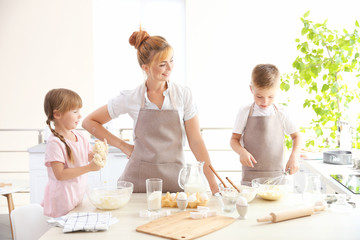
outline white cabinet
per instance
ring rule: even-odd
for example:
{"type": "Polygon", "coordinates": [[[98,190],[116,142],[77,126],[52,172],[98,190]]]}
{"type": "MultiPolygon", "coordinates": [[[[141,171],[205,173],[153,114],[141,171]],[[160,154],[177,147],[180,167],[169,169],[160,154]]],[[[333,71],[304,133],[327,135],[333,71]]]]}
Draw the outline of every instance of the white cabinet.
{"type": "MultiPolygon", "coordinates": [[[[46,144],[40,144],[28,149],[29,154],[30,188],[30,203],[41,203],[43,199],[44,191],[48,181],[47,170],[44,164],[44,156],[46,144]]],[[[88,182],[90,186],[99,185],[100,183],[108,185],[116,185],[117,180],[124,170],[128,160],[125,154],[124,154],[118,149],[110,146],[106,166],[97,172],[88,172],[88,182]]]]}
{"type": "Polygon", "coordinates": [[[88,175],[89,176],[88,181],[89,186],[108,185],[117,185],[117,181],[120,176],[124,170],[126,165],[128,161],[128,159],[125,154],[124,154],[120,152],[111,152],[109,151],[107,162],[104,168],[103,167],[100,171],[94,172],[89,172],[88,175]]]}

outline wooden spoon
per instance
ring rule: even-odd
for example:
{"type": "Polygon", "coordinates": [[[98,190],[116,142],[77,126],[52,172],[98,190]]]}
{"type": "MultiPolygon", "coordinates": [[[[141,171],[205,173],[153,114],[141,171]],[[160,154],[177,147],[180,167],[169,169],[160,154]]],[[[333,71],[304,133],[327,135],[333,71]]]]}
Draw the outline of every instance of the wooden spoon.
{"type": "Polygon", "coordinates": [[[209,165],[210,168],[213,172],[223,185],[226,189],[227,187],[227,185],[225,183],[217,173],[213,167],[211,166],[213,165],[209,165]]]}

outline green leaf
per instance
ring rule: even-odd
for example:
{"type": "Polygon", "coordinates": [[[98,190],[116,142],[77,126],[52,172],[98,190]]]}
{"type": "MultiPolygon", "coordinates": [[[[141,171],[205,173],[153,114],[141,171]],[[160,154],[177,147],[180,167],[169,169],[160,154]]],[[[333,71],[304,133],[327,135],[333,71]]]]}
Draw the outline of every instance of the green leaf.
{"type": "Polygon", "coordinates": [[[358,28],[359,26],[360,28],[359,23],[356,19],[355,24],[358,28]]]}
{"type": "Polygon", "coordinates": [[[334,36],[332,35],[330,35],[328,36],[326,41],[331,42],[334,38],[334,36]]]}
{"type": "Polygon", "coordinates": [[[305,35],[308,31],[308,29],[307,28],[303,28],[301,32],[301,35],[305,35]]]}
{"type": "Polygon", "coordinates": [[[310,14],[310,10],[306,12],[303,16],[305,18],[309,16],[310,14]]]}
{"type": "Polygon", "coordinates": [[[324,135],[323,134],[323,133],[322,129],[318,128],[317,130],[316,128],[316,133],[317,137],[324,135]]]}
{"type": "Polygon", "coordinates": [[[324,92],[328,90],[329,89],[329,85],[328,84],[324,84],[322,87],[321,92],[324,92]]]}

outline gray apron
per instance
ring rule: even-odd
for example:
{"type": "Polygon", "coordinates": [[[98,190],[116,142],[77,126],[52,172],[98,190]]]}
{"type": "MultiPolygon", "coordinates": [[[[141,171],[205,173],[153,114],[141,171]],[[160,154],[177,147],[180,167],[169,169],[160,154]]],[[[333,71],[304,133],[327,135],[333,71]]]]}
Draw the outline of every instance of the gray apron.
{"type": "Polygon", "coordinates": [[[146,192],[146,179],[151,178],[159,178],[163,180],[162,192],[179,192],[183,190],[178,186],[178,175],[180,171],[185,165],[184,161],[182,141],[182,131],[178,112],[172,98],[171,87],[169,87],[169,97],[174,109],[170,110],[144,109],[145,99],[145,85],[143,89],[141,106],[134,132],[135,132],[134,147],[133,151],[122,175],[119,179],[134,183],[134,192],[138,192],[142,193],[146,192]]]}
{"type": "Polygon", "coordinates": [[[268,177],[273,177],[281,175],[283,173],[284,165],[283,161],[284,157],[284,129],[277,109],[275,106],[276,113],[275,115],[265,116],[252,116],[254,104],[250,108],[249,114],[243,135],[244,148],[250,153],[251,153],[257,162],[253,168],[245,166],[242,166],[242,180],[243,184],[248,184],[253,178],[268,177]]]}

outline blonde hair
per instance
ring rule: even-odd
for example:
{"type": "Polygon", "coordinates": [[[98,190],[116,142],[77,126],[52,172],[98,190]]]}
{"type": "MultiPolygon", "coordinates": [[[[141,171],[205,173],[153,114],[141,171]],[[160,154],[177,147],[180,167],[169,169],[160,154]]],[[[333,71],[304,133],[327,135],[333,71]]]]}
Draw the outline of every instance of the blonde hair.
{"type": "Polygon", "coordinates": [[[271,64],[259,64],[254,67],[254,68],[252,72],[252,77],[251,84],[259,88],[270,88],[272,87],[279,82],[280,77],[280,73],[278,69],[275,65],[271,64]]]}
{"type": "Polygon", "coordinates": [[[160,36],[151,36],[145,31],[140,28],[140,30],[133,32],[129,39],[129,43],[137,49],[137,60],[141,68],[143,64],[147,64],[150,66],[155,62],[161,61],[171,54],[173,50],[169,43],[166,40],[166,39],[160,36]]]}
{"type": "Polygon", "coordinates": [[[44,104],[44,110],[47,117],[46,123],[53,134],[61,140],[65,145],[68,157],[70,162],[74,162],[73,155],[71,149],[66,142],[64,137],[53,129],[51,126],[51,121],[54,121],[54,111],[56,110],[63,114],[70,110],[82,107],[82,101],[80,96],[75,92],[71,90],[62,88],[53,89],[48,92],[45,97],[44,104]]]}

